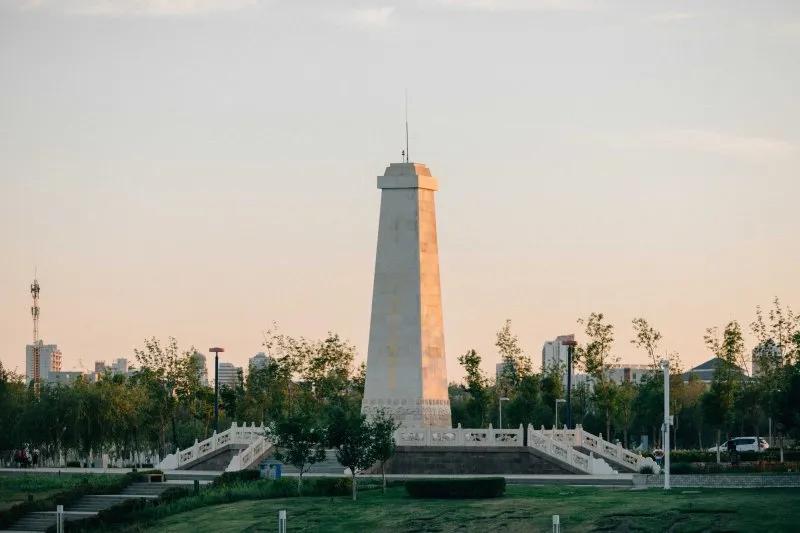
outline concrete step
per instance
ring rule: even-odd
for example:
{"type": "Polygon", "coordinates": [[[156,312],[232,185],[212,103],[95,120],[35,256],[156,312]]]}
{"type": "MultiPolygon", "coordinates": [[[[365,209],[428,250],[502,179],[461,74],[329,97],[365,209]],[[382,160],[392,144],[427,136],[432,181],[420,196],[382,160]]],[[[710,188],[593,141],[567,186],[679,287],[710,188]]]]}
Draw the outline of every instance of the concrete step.
{"type": "MultiPolygon", "coordinates": [[[[335,450],[326,450],[326,456],[324,460],[311,466],[307,473],[310,474],[337,474],[342,475],[346,467],[340,464],[336,458],[335,454],[335,450]]],[[[298,469],[293,466],[285,463],[282,468],[282,472],[293,474],[299,473],[298,469]]]]}

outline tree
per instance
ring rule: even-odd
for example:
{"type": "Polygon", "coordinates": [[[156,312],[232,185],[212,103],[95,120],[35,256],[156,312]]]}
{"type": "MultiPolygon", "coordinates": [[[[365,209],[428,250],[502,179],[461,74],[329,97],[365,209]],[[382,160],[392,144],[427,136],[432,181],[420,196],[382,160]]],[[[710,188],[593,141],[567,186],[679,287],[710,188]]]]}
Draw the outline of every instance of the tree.
{"type": "Polygon", "coordinates": [[[383,409],[379,409],[372,417],[371,421],[372,439],[372,449],[371,454],[374,460],[380,464],[382,479],[382,489],[385,494],[386,488],[385,464],[394,454],[396,450],[396,444],[394,436],[395,431],[399,428],[400,424],[395,421],[392,416],[383,409]]]}
{"type": "Polygon", "coordinates": [[[722,430],[727,430],[733,424],[735,415],[734,404],[741,382],[742,375],[741,370],[737,363],[743,361],[744,351],[744,345],[741,327],[736,321],[732,321],[725,326],[721,339],[717,328],[708,328],[704,337],[705,343],[717,358],[716,370],[710,387],[702,402],[703,406],[704,417],[717,431],[717,446],[719,446],[719,435],[722,430]]]}
{"type": "Polygon", "coordinates": [[[373,428],[364,415],[354,410],[348,410],[337,408],[332,413],[330,423],[328,427],[328,443],[336,449],[336,456],[339,463],[347,467],[350,471],[352,482],[352,498],[354,502],[357,498],[357,475],[371,466],[374,462],[373,453],[373,428]]]}
{"type": "Polygon", "coordinates": [[[532,365],[529,357],[525,356],[523,351],[519,343],[519,339],[511,330],[511,320],[507,319],[503,327],[497,332],[495,345],[498,350],[502,364],[502,371],[500,377],[500,383],[498,383],[498,394],[508,395],[513,388],[517,386],[521,378],[532,373],[532,365]]]}
{"type": "Polygon", "coordinates": [[[623,429],[623,444],[627,449],[629,446],[629,430],[631,426],[634,414],[635,403],[637,392],[637,388],[632,382],[623,382],[617,389],[614,398],[614,414],[615,424],[623,429]]]}
{"type": "Polygon", "coordinates": [[[491,397],[489,393],[488,380],[480,369],[481,359],[480,355],[472,348],[459,357],[458,361],[464,368],[466,372],[466,391],[469,395],[466,406],[470,422],[466,427],[485,427],[487,422],[487,415],[489,404],[491,397]]]}
{"type": "Polygon", "coordinates": [[[298,495],[302,494],[302,485],[303,475],[316,463],[325,459],[325,451],[324,447],[326,440],[325,430],[317,426],[314,418],[307,413],[297,415],[274,422],[271,428],[271,433],[274,437],[274,443],[277,449],[276,458],[281,461],[291,464],[299,470],[298,486],[298,495]]]}
{"type": "Polygon", "coordinates": [[[662,334],[648,323],[646,319],[642,318],[634,318],[632,322],[635,337],[630,342],[639,348],[643,349],[647,354],[650,360],[650,366],[653,371],[657,371],[660,367],[661,356],[659,353],[659,343],[662,338],[662,334]]]}
{"type": "Polygon", "coordinates": [[[578,323],[585,326],[585,332],[589,339],[588,344],[576,347],[576,359],[593,379],[594,383],[594,402],[598,409],[604,414],[606,423],[606,437],[610,439],[611,425],[615,388],[614,383],[608,379],[608,371],[617,360],[611,354],[611,349],[614,339],[613,332],[614,328],[612,324],[605,323],[603,313],[591,313],[587,319],[579,319],[578,323]]]}

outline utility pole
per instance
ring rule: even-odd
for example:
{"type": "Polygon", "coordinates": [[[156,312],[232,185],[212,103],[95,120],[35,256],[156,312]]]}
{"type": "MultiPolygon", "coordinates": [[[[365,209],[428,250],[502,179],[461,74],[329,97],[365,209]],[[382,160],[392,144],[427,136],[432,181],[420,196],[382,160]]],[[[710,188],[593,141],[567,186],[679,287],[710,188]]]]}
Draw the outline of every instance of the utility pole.
{"type": "Polygon", "coordinates": [[[219,365],[218,354],[225,351],[220,347],[213,347],[208,350],[214,353],[214,423],[214,428],[215,432],[219,432],[218,424],[219,390],[218,369],[219,365]]]}

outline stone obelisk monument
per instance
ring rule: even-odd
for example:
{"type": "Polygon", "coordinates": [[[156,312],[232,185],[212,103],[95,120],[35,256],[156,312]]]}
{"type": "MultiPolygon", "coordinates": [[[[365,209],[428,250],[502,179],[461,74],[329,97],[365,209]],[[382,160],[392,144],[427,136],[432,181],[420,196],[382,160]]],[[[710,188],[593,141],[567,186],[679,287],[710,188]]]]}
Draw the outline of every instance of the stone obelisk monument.
{"type": "Polygon", "coordinates": [[[438,187],[437,181],[424,164],[408,163],[391,163],[383,175],[378,177],[378,188],[382,190],[373,293],[365,391],[361,410],[368,415],[381,407],[389,412],[405,427],[451,427],[451,416],[447,385],[434,194],[438,187]]]}

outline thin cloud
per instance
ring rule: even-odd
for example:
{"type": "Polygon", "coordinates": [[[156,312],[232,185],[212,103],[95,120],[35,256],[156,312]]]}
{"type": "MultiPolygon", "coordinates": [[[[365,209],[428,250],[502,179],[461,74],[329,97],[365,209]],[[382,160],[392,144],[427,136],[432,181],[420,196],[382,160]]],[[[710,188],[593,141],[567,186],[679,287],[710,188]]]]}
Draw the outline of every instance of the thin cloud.
{"type": "Polygon", "coordinates": [[[634,138],[618,139],[613,144],[621,148],[651,148],[693,151],[718,154],[728,156],[752,158],[765,158],[786,157],[796,154],[798,150],[797,145],[782,139],[753,136],[742,136],[724,132],[693,129],[680,129],[641,135],[634,138]]]}
{"type": "Polygon", "coordinates": [[[666,12],[662,13],[659,13],[649,18],[655,22],[670,23],[676,23],[696,19],[700,17],[697,13],[687,12],[666,12]]]}
{"type": "Polygon", "coordinates": [[[184,16],[197,15],[225,11],[234,11],[254,6],[258,4],[261,0],[18,0],[17,4],[20,9],[32,11],[37,10],[70,14],[96,16],[184,16]]]}
{"type": "Polygon", "coordinates": [[[435,4],[448,8],[501,12],[506,11],[585,11],[594,9],[598,7],[599,0],[432,0],[435,4]]]}
{"type": "Polygon", "coordinates": [[[350,24],[366,29],[379,29],[387,26],[391,17],[395,10],[394,6],[382,6],[384,7],[354,9],[349,12],[346,18],[350,24]]]}

